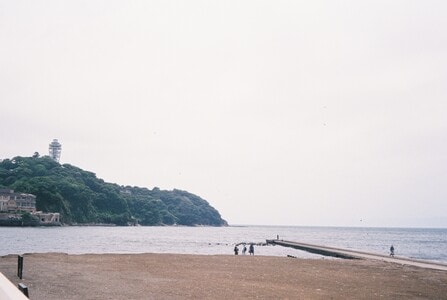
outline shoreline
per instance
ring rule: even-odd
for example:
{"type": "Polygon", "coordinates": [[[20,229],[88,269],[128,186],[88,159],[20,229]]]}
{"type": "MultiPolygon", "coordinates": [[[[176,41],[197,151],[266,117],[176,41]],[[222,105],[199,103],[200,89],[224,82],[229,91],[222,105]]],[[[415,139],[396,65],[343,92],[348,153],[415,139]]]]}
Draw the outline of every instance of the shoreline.
{"type": "MultiPolygon", "coordinates": [[[[317,229],[297,227],[286,228],[254,227],[241,228],[229,227],[225,228],[205,227],[196,228],[190,227],[152,226],[148,227],[72,226],[45,228],[40,227],[28,228],[9,227],[0,228],[3,238],[9,241],[0,247],[0,256],[12,253],[52,252],[83,253],[148,253],[155,252],[162,253],[227,254],[232,254],[234,245],[243,242],[261,243],[270,238],[274,238],[278,235],[283,239],[296,242],[342,248],[351,251],[361,251],[379,255],[388,255],[391,243],[396,245],[396,255],[411,258],[443,263],[447,263],[447,248],[445,243],[447,234],[447,229],[438,231],[404,230],[386,230],[330,229],[317,229]]],[[[291,255],[304,258],[309,257],[308,253],[284,247],[263,247],[255,254],[282,256],[291,255]]]]}
{"type": "Polygon", "coordinates": [[[52,253],[32,253],[24,255],[23,280],[17,278],[17,255],[0,256],[0,271],[16,285],[21,282],[28,286],[31,299],[168,299],[225,299],[232,298],[265,299],[277,298],[327,299],[367,299],[376,298],[399,299],[418,298],[441,299],[447,294],[447,272],[372,260],[306,259],[267,256],[172,254],[149,253],[135,254],[78,254],[52,253]]]}

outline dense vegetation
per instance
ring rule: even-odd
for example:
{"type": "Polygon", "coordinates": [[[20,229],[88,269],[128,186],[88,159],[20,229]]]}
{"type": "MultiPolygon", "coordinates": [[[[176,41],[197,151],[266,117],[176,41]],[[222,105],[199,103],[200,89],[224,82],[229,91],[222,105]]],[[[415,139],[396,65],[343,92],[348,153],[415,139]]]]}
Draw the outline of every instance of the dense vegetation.
{"type": "Polygon", "coordinates": [[[185,225],[189,226],[198,225],[220,226],[227,225],[226,221],[222,219],[218,211],[210,206],[208,202],[201,198],[185,191],[178,190],[168,191],[155,188],[151,190],[146,188],[123,186],[105,182],[92,173],[68,164],[61,165],[48,157],[40,157],[37,152],[33,157],[16,157],[12,159],[5,159],[0,162],[0,188],[8,188],[19,192],[28,193],[36,195],[36,203],[37,209],[46,212],[59,212],[61,216],[61,221],[66,224],[81,223],[102,223],[122,225],[132,224],[151,225],[185,225]]]}

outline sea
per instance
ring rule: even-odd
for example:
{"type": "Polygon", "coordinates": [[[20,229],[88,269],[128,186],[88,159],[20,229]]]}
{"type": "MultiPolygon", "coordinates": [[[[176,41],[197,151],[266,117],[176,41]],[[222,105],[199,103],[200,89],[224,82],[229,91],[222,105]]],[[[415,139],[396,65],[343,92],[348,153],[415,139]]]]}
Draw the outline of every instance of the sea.
{"type": "Polygon", "coordinates": [[[103,226],[68,226],[64,227],[0,227],[0,256],[13,254],[59,252],[71,254],[101,253],[163,253],[186,254],[219,255],[232,255],[234,246],[240,243],[255,243],[255,255],[274,256],[294,256],[300,258],[322,258],[322,256],[280,246],[264,245],[267,239],[281,239],[291,241],[349,249],[365,251],[380,254],[388,254],[390,246],[393,245],[397,256],[447,263],[447,228],[384,228],[330,227],[280,226],[239,226],[217,227],[184,227],[178,226],[166,227],[153,227],[137,226],[133,227],[103,226]]]}

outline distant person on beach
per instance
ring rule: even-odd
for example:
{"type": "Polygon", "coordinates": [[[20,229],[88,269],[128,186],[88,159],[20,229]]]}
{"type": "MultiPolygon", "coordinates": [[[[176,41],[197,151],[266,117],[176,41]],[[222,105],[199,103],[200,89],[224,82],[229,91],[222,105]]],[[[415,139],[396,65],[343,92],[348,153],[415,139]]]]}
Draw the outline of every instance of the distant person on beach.
{"type": "Polygon", "coordinates": [[[250,244],[249,249],[249,253],[250,255],[254,255],[254,245],[252,244],[250,244]]]}
{"type": "Polygon", "coordinates": [[[393,257],[394,257],[394,247],[395,246],[391,245],[390,250],[390,256],[393,257]]]}
{"type": "Polygon", "coordinates": [[[243,251],[242,249],[242,254],[245,255],[247,250],[247,248],[245,244],[244,243],[243,251]]]}
{"type": "Polygon", "coordinates": [[[237,255],[238,255],[239,249],[237,246],[237,244],[234,248],[234,254],[237,255]]]}

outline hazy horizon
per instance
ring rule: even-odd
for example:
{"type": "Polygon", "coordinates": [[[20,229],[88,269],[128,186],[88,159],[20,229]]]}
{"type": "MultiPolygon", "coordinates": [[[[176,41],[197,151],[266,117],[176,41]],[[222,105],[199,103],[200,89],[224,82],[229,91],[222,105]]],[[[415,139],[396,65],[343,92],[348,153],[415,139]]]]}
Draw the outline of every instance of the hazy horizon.
{"type": "Polygon", "coordinates": [[[83,1],[0,1],[0,59],[1,139],[0,158],[48,154],[48,143],[57,138],[62,145],[61,163],[68,163],[92,172],[107,182],[151,188],[186,190],[207,200],[231,224],[380,227],[447,227],[447,84],[447,3],[442,1],[289,1],[285,0],[199,1],[145,1],[101,0],[83,1]]]}

